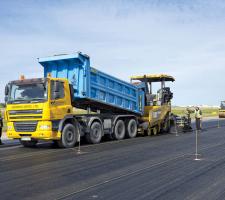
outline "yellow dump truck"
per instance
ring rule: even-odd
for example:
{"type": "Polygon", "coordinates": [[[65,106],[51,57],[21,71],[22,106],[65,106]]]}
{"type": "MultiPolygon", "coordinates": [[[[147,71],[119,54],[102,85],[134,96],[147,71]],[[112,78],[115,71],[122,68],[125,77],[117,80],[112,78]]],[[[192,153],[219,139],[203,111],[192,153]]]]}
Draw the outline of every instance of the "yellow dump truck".
{"type": "Polygon", "coordinates": [[[99,143],[102,137],[107,135],[116,140],[136,137],[138,131],[141,133],[156,134],[162,131],[168,132],[170,127],[170,122],[171,100],[173,96],[169,88],[164,86],[166,81],[174,81],[173,77],[166,75],[152,75],[136,76],[131,78],[131,83],[126,82],[98,70],[90,66],[90,58],[86,55],[79,52],[78,53],[67,55],[57,55],[38,59],[39,63],[44,67],[44,78],[27,79],[23,76],[18,80],[11,81],[6,85],[5,92],[6,107],[5,118],[7,121],[7,137],[14,139],[19,139],[24,146],[33,146],[40,140],[50,140],[55,142],[58,146],[66,148],[74,146],[80,137],[84,137],[89,143],[99,143]],[[161,82],[160,88],[155,95],[152,92],[152,84],[155,82],[161,82]],[[77,108],[86,110],[86,114],[78,114],[73,111],[77,108]]]}

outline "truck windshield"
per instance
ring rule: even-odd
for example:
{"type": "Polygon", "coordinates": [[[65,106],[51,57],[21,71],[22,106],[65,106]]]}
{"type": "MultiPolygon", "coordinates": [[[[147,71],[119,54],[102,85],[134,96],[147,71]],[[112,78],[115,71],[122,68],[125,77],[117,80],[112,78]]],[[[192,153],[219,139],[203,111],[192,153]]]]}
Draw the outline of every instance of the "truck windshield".
{"type": "Polygon", "coordinates": [[[17,84],[13,83],[11,86],[8,102],[9,103],[25,103],[42,102],[46,100],[47,100],[47,92],[46,85],[48,84],[42,83],[37,83],[21,84],[17,84]]]}
{"type": "Polygon", "coordinates": [[[222,102],[221,103],[221,109],[225,109],[225,101],[224,101],[222,102]]]}

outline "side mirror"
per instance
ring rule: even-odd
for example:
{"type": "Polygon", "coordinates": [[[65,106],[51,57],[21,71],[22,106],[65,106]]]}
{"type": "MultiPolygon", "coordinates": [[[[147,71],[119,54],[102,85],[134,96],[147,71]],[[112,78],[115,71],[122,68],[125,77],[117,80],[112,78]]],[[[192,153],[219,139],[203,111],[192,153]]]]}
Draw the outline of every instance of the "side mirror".
{"type": "Polygon", "coordinates": [[[70,91],[71,97],[73,97],[75,92],[75,91],[72,85],[70,83],[69,88],[70,86],[70,91]]]}
{"type": "Polygon", "coordinates": [[[8,83],[5,87],[5,96],[8,96],[9,92],[9,85],[8,83]]]}
{"type": "Polygon", "coordinates": [[[53,92],[59,92],[60,90],[60,82],[56,81],[55,80],[53,87],[53,92]]]}
{"type": "Polygon", "coordinates": [[[6,104],[8,101],[8,96],[5,96],[5,100],[4,98],[6,104]]]}
{"type": "Polygon", "coordinates": [[[8,101],[9,89],[9,85],[8,83],[5,87],[5,100],[4,98],[6,104],[8,101]]]}

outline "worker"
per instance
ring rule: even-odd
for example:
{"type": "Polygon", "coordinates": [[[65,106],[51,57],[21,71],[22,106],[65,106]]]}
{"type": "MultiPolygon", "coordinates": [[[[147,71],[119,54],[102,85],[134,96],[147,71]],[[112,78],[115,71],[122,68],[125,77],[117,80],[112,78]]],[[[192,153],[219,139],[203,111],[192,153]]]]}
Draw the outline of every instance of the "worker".
{"type": "Polygon", "coordinates": [[[190,107],[187,107],[185,112],[184,121],[184,126],[183,131],[186,132],[191,132],[192,131],[191,120],[191,113],[193,113],[190,107]]]}
{"type": "Polygon", "coordinates": [[[196,126],[196,128],[197,130],[201,130],[202,126],[201,125],[202,116],[202,112],[199,107],[196,107],[195,112],[196,126]]]}
{"type": "Polygon", "coordinates": [[[2,115],[1,114],[1,110],[0,112],[0,145],[2,145],[3,144],[1,138],[2,134],[3,122],[2,115]]]}
{"type": "Polygon", "coordinates": [[[187,107],[185,113],[186,116],[188,121],[188,124],[191,125],[191,111],[189,107],[187,107]]]}

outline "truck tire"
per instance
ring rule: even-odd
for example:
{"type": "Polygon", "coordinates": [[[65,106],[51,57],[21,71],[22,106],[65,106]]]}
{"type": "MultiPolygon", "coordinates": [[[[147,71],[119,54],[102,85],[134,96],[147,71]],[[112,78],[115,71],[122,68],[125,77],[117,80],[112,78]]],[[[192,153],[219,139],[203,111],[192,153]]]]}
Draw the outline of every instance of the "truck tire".
{"type": "Polygon", "coordinates": [[[57,142],[59,147],[64,148],[70,148],[74,147],[77,141],[77,132],[75,127],[73,126],[75,125],[70,124],[66,124],[63,129],[61,136],[61,139],[57,142]]]}
{"type": "Polygon", "coordinates": [[[24,141],[20,140],[20,143],[25,147],[35,147],[38,141],[36,140],[28,141],[24,141]]]}
{"type": "Polygon", "coordinates": [[[129,121],[127,127],[127,136],[128,138],[132,138],[136,137],[137,133],[137,124],[136,120],[132,119],[130,120],[129,121]]]}
{"type": "Polygon", "coordinates": [[[123,120],[118,120],[116,123],[114,130],[113,137],[113,138],[117,140],[121,140],[124,139],[125,135],[125,124],[123,120]]]}
{"type": "Polygon", "coordinates": [[[103,133],[103,131],[101,123],[96,121],[97,122],[93,122],[90,128],[90,132],[86,134],[86,139],[88,143],[95,144],[100,143],[103,133]]]}

